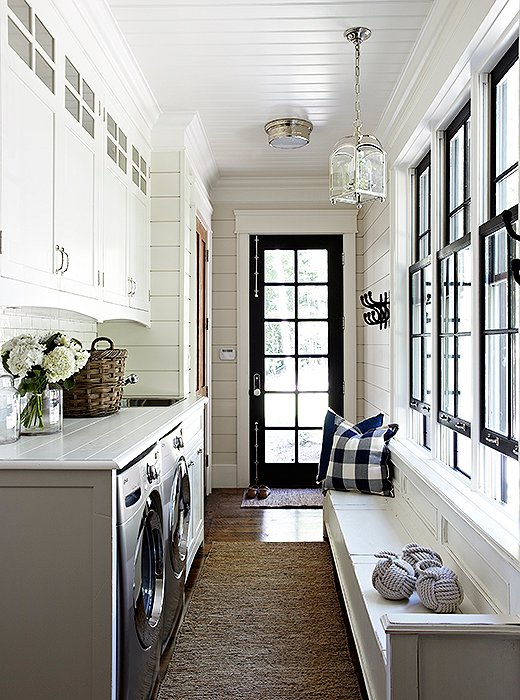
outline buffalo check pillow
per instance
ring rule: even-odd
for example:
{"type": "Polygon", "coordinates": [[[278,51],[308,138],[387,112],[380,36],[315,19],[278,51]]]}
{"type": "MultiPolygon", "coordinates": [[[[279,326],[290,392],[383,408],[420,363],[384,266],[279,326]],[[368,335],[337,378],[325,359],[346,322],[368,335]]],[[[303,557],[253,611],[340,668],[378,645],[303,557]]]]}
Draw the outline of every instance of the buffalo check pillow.
{"type": "Polygon", "coordinates": [[[393,496],[393,486],[390,478],[388,441],[397,433],[398,424],[390,424],[361,433],[342,422],[336,429],[333,439],[331,453],[327,471],[323,484],[323,490],[359,491],[365,493],[387,496],[393,496]]]}

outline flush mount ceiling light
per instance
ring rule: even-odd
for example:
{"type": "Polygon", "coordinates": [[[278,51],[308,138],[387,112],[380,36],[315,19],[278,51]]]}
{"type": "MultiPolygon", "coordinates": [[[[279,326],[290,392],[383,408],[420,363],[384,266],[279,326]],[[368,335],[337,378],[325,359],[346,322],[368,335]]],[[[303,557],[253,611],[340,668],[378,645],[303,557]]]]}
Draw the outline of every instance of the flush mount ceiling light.
{"type": "Polygon", "coordinates": [[[380,142],[376,137],[362,133],[360,98],[360,44],[371,37],[371,30],[365,27],[353,27],[344,32],[344,37],[355,45],[355,109],[356,115],[353,123],[354,133],[337,142],[330,156],[330,201],[332,205],[338,202],[352,204],[361,207],[363,203],[374,200],[384,201],[386,196],[386,155],[380,142]]]}
{"type": "Polygon", "coordinates": [[[264,128],[268,136],[269,143],[273,148],[288,149],[293,149],[302,147],[309,143],[311,133],[313,126],[311,122],[307,120],[298,118],[282,118],[269,121],[264,128]]]}

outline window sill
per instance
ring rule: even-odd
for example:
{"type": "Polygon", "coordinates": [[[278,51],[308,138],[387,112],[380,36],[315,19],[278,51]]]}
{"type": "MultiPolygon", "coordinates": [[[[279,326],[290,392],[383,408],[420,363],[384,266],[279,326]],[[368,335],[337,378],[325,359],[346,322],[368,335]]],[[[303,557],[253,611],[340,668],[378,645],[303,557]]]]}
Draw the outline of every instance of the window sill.
{"type": "Polygon", "coordinates": [[[473,491],[464,483],[465,479],[452,470],[435,461],[428,453],[410,440],[400,441],[393,439],[390,446],[391,459],[400,470],[411,473],[428,486],[473,529],[513,565],[520,571],[520,522],[515,522],[506,514],[501,511],[499,506],[495,506],[479,493],[473,491]]]}

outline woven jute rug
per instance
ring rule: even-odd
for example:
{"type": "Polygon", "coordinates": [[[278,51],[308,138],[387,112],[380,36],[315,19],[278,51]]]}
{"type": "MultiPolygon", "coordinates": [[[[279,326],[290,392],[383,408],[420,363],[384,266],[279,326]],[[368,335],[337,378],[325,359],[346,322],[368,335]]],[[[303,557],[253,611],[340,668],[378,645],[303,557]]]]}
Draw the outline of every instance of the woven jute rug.
{"type": "Polygon", "coordinates": [[[269,494],[266,499],[250,498],[246,498],[247,489],[244,491],[241,503],[241,507],[279,508],[321,508],[323,505],[323,495],[321,489],[317,488],[271,488],[269,494]]]}
{"type": "Polygon", "coordinates": [[[362,696],[349,653],[345,627],[334,582],[331,558],[327,543],[241,543],[215,542],[199,576],[180,630],[172,658],[158,696],[158,700],[331,700],[360,700],[362,696]]]}

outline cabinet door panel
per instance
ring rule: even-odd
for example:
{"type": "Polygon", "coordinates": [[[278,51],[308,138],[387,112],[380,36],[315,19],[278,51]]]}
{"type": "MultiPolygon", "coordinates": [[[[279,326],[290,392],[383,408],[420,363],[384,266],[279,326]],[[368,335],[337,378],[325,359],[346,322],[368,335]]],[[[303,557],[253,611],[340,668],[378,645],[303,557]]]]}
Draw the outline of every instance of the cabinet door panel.
{"type": "Polygon", "coordinates": [[[58,179],[56,203],[57,210],[55,243],[65,249],[67,268],[61,279],[61,289],[89,296],[97,296],[97,279],[95,233],[94,221],[95,211],[95,152],[84,140],[71,131],[67,126],[63,128],[63,142],[58,163],[58,179]]]}
{"type": "Polygon", "coordinates": [[[104,278],[103,283],[103,297],[105,301],[121,304],[128,305],[128,294],[129,286],[127,276],[127,188],[124,182],[107,167],[104,174],[103,207],[104,230],[103,261],[104,278]]]}
{"type": "Polygon", "coordinates": [[[4,254],[2,258],[2,275],[46,286],[55,286],[53,243],[54,193],[54,114],[52,109],[27,85],[7,67],[5,71],[2,148],[2,197],[4,240],[4,254]]]}
{"type": "Polygon", "coordinates": [[[149,306],[149,248],[148,225],[148,215],[146,205],[141,197],[132,193],[130,197],[129,224],[129,275],[135,281],[134,288],[135,293],[130,299],[130,305],[135,308],[147,310],[149,306]]]}

